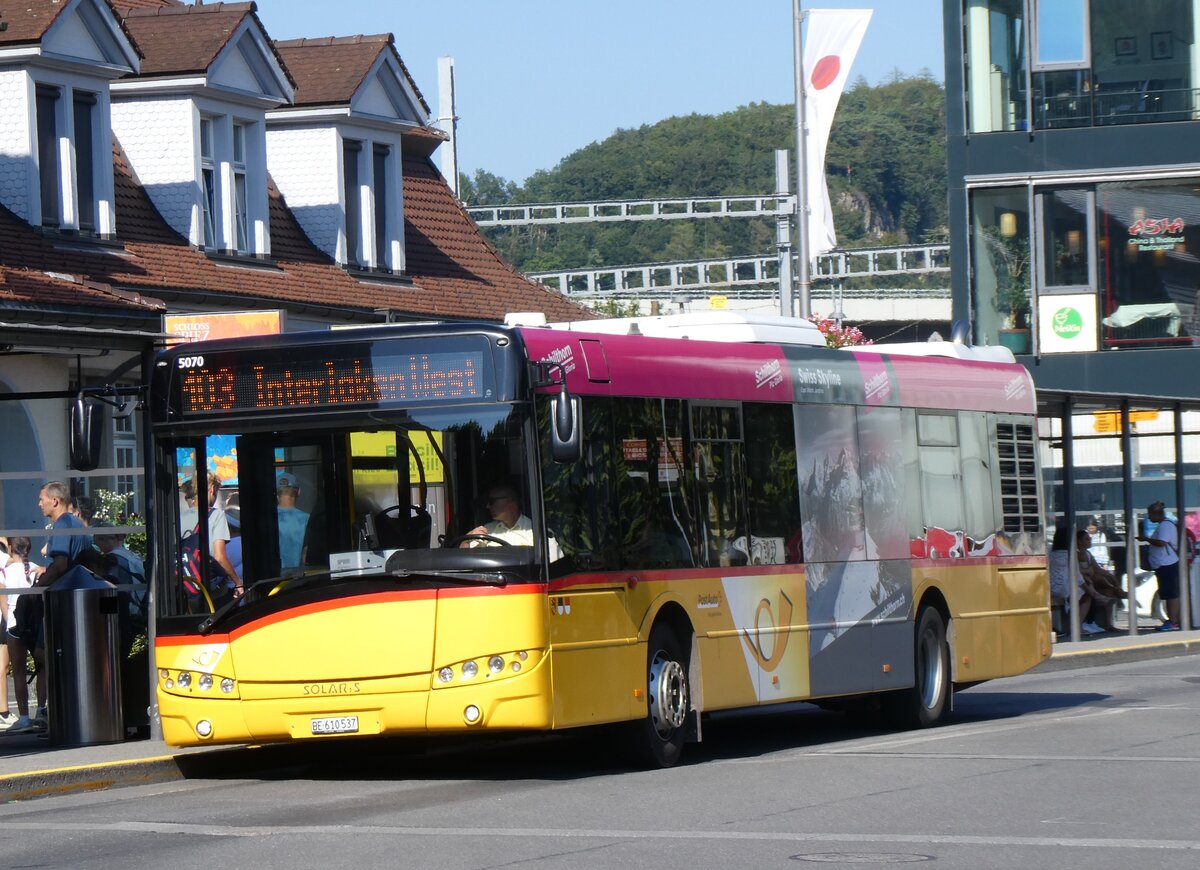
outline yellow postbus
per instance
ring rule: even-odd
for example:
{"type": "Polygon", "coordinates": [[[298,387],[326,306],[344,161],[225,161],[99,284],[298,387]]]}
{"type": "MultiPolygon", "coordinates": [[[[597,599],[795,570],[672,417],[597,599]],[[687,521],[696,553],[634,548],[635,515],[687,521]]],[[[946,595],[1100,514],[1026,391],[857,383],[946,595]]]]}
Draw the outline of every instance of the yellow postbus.
{"type": "Polygon", "coordinates": [[[360,735],[541,730],[625,722],[630,746],[654,766],[673,764],[708,712],[800,700],[832,704],[866,697],[899,727],[927,727],[947,715],[955,688],[1026,671],[1049,655],[1050,624],[1033,384],[1006,351],[951,344],[829,350],[812,325],[780,317],[714,314],[512,327],[478,323],[417,324],[195,343],[159,355],[151,388],[155,475],[155,647],[158,710],[166,740],[173,745],[340,739],[360,735]]]}

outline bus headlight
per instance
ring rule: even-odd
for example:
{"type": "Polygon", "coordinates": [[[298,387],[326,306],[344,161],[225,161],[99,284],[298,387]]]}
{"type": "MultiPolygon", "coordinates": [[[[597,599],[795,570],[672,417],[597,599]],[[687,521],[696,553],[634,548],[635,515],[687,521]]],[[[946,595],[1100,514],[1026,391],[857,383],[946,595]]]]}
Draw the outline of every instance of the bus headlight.
{"type": "Polygon", "coordinates": [[[208,673],[204,673],[199,676],[198,685],[201,690],[207,691],[211,689],[214,681],[212,675],[208,673]]]}
{"type": "Polygon", "coordinates": [[[442,665],[435,669],[431,683],[434,688],[448,688],[482,677],[485,681],[501,680],[513,677],[536,666],[545,652],[538,650],[521,650],[496,652],[442,665]]]}

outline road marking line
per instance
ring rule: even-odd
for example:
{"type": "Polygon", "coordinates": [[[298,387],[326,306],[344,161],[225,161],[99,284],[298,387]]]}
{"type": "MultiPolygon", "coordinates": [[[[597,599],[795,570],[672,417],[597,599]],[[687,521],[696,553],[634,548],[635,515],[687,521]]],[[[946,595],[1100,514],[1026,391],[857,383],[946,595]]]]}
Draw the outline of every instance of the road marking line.
{"type": "Polygon", "coordinates": [[[918,845],[1010,846],[1032,848],[1048,847],[1166,851],[1200,851],[1200,840],[1182,840],[945,835],[931,834],[866,834],[823,832],[650,831],[609,829],[413,827],[365,825],[261,826],[238,826],[151,822],[116,821],[108,823],[5,822],[4,829],[32,832],[114,832],[231,837],[318,835],[354,835],[458,837],[629,840],[720,841],[871,843],[918,845]]]}

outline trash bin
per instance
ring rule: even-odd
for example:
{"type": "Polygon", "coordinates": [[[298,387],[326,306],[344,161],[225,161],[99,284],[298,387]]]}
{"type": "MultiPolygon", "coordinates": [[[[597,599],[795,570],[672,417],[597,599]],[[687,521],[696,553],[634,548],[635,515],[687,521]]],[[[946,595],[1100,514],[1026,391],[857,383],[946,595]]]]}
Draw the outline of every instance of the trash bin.
{"type": "Polygon", "coordinates": [[[119,611],[121,600],[117,589],[82,566],[76,566],[45,590],[44,594],[47,674],[49,682],[49,739],[52,744],[76,746],[120,742],[125,738],[122,710],[121,670],[119,664],[119,611]]]}

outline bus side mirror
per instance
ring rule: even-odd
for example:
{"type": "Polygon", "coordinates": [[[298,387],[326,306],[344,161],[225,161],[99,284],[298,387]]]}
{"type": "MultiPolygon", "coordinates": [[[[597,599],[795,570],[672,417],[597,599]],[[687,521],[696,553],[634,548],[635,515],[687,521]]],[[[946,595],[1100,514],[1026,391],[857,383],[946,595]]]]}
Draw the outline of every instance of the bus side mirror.
{"type": "Polygon", "coordinates": [[[551,400],[551,453],[554,461],[561,464],[578,462],[582,454],[579,398],[571,397],[564,382],[559,396],[551,400]]]}
{"type": "Polygon", "coordinates": [[[99,468],[105,422],[103,404],[78,394],[71,404],[69,440],[70,466],[73,470],[90,471],[99,468]]]}

